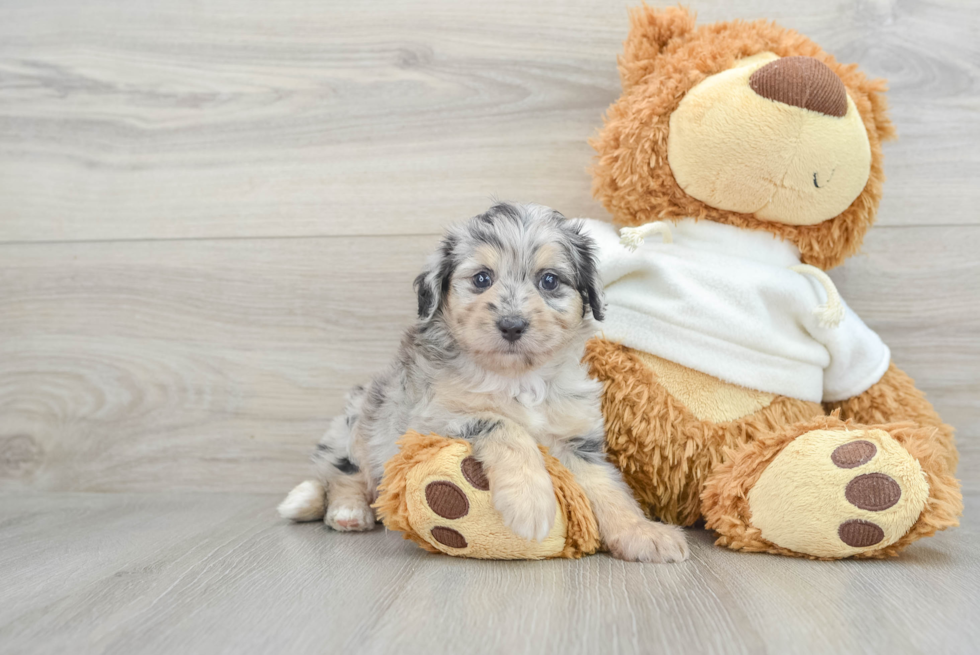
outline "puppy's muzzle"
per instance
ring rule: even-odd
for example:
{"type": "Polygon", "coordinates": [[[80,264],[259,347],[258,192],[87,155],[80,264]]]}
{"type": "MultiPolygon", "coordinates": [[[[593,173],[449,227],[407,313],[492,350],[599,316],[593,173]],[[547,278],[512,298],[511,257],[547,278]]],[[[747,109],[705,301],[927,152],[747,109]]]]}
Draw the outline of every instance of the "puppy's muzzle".
{"type": "Polygon", "coordinates": [[[509,316],[501,318],[497,322],[497,326],[504,338],[510,342],[515,342],[522,337],[528,328],[529,322],[521,316],[509,316]]]}

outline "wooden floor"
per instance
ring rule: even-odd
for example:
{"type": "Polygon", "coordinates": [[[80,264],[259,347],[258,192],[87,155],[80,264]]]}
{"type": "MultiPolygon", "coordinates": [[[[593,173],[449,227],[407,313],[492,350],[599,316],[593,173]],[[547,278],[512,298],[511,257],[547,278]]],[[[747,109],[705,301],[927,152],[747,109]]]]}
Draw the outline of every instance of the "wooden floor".
{"type": "Polygon", "coordinates": [[[490,562],[457,559],[426,553],[394,533],[338,534],[319,524],[286,525],[273,518],[277,496],[240,494],[104,494],[50,493],[0,497],[0,573],[5,601],[0,606],[0,642],[3,653],[291,653],[513,653],[517,654],[658,653],[975,653],[980,634],[976,603],[980,595],[980,554],[971,539],[980,537],[980,494],[968,495],[965,527],[914,546],[900,561],[849,561],[824,563],[720,550],[704,530],[691,530],[692,556],[688,563],[662,566],[624,563],[602,554],[576,561],[490,562]]]}
{"type": "Polygon", "coordinates": [[[615,60],[626,32],[626,0],[371,1],[305,0],[0,0],[0,653],[562,652],[975,652],[980,569],[972,542],[980,512],[980,17],[975,0],[703,1],[692,2],[701,20],[772,18],[812,37],[840,59],[891,81],[890,102],[900,140],[885,146],[887,182],[879,219],[861,254],[830,274],[851,306],[890,344],[896,363],[910,373],[958,433],[963,484],[969,492],[964,527],[916,545],[896,561],[817,563],[723,552],[696,530],[693,561],[680,567],[630,566],[600,556],[578,562],[482,563],[429,556],[391,534],[339,536],[316,526],[285,526],[271,512],[279,496],[305,475],[307,456],[347,389],[387,362],[413,313],[412,280],[445,223],[485,209],[491,195],[552,205],[570,216],[608,216],[590,196],[588,140],[619,91],[615,60]]]}

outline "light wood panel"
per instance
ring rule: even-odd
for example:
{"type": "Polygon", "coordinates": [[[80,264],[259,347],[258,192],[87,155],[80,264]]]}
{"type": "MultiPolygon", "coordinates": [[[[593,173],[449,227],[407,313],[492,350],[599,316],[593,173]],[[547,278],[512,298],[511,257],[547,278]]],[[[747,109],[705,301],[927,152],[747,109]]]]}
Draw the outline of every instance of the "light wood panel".
{"type": "Polygon", "coordinates": [[[5,602],[0,603],[0,645],[5,653],[358,653],[452,654],[457,653],[579,653],[874,653],[971,652],[980,635],[974,612],[980,598],[980,558],[972,544],[980,514],[977,495],[968,496],[965,527],[913,545],[900,560],[820,562],[730,552],[714,547],[709,533],[690,528],[692,556],[688,563],[673,565],[626,564],[602,554],[575,561],[485,562],[429,554],[394,533],[337,534],[318,524],[290,525],[274,519],[275,496],[158,494],[53,494],[0,497],[0,566],[5,602]]]}
{"type": "Polygon", "coordinates": [[[401,333],[413,318],[415,302],[411,282],[435,238],[409,237],[67,244],[5,247],[0,278],[0,421],[0,438],[7,438],[8,448],[24,453],[2,472],[3,485],[38,484],[47,488],[92,490],[182,488],[277,490],[306,473],[305,459],[347,390],[384,365],[394,354],[401,333]]]}
{"type": "MultiPolygon", "coordinates": [[[[0,246],[0,447],[0,487],[103,491],[184,489],[283,491],[305,474],[307,453],[340,405],[345,390],[379,370],[394,355],[401,332],[413,320],[414,296],[410,284],[436,237],[317,238],[39,244],[0,246]]],[[[959,429],[965,483],[980,486],[980,380],[980,306],[977,302],[979,227],[879,228],[870,233],[865,251],[834,274],[845,299],[892,347],[895,361],[918,381],[947,420],[959,429]]]]}
{"type": "MultiPolygon", "coordinates": [[[[601,113],[619,94],[615,60],[626,32],[626,2],[503,0],[482,6],[446,0],[361,3],[241,0],[150,2],[146,0],[37,0],[0,6],[0,241],[31,241],[306,235],[438,233],[447,220],[477,213],[491,194],[552,205],[571,215],[603,216],[603,211],[590,197],[588,138],[601,123],[601,113]]],[[[707,0],[697,3],[701,19],[773,18],[810,36],[844,61],[857,61],[869,74],[891,78],[893,113],[903,139],[887,148],[888,185],[880,219],[885,225],[980,224],[980,164],[980,83],[980,16],[971,1],[824,3],[707,0]]]]}
{"type": "Polygon", "coordinates": [[[419,1],[103,0],[0,0],[0,581],[0,653],[550,653],[970,652],[979,641],[980,561],[972,544],[980,514],[980,211],[980,15],[973,0],[698,1],[700,20],[767,17],[807,34],[841,59],[891,81],[890,102],[901,140],[886,146],[887,187],[878,222],[860,255],[832,274],[848,302],[890,344],[896,362],[913,376],[958,433],[966,498],[964,527],[915,544],[898,561],[816,563],[717,550],[706,532],[691,529],[692,561],[678,566],[627,565],[602,555],[575,562],[477,562],[428,555],[395,534],[337,535],[318,525],[286,525],[272,511],[281,494],[306,473],[306,456],[348,389],[387,362],[414,310],[411,281],[446,222],[482,211],[491,195],[547,203],[573,216],[605,216],[590,196],[588,139],[619,92],[614,62],[626,32],[626,2],[578,0],[419,1]]]}

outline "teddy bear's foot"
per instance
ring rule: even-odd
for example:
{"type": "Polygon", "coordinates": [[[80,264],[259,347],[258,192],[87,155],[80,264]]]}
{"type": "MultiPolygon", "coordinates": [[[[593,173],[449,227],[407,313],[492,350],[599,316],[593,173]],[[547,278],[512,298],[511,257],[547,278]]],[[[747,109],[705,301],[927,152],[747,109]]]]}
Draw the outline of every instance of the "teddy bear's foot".
{"type": "Polygon", "coordinates": [[[561,552],[565,544],[565,519],[556,502],[552,503],[552,520],[548,530],[537,541],[523,538],[506,525],[504,515],[495,508],[488,480],[481,464],[469,453],[457,448],[449,448],[429,466],[420,466],[410,477],[409,487],[424,492],[411,495],[408,501],[413,524],[423,538],[436,549],[448,554],[491,559],[535,559],[553,557],[561,552]]]}
{"type": "Polygon", "coordinates": [[[766,468],[748,494],[751,525],[759,529],[763,538],[782,548],[817,557],[846,557],[892,545],[907,533],[924,509],[929,492],[924,474],[917,460],[885,431],[880,429],[845,430],[814,430],[801,435],[788,444],[766,468]]]}
{"type": "Polygon", "coordinates": [[[960,508],[958,486],[936,446],[935,430],[904,423],[875,426],[858,425],[830,416],[799,424],[744,445],[713,471],[701,495],[707,527],[720,533],[717,543],[737,550],[760,551],[824,559],[891,556],[913,541],[956,524],[960,508]]]}
{"type": "Polygon", "coordinates": [[[400,441],[401,451],[387,465],[381,493],[376,505],[387,527],[399,531],[429,550],[456,556],[489,559],[540,559],[556,557],[576,557],[593,552],[599,547],[597,526],[586,499],[570,473],[562,468],[553,457],[545,454],[545,464],[554,487],[553,522],[542,540],[529,540],[521,537],[506,525],[504,516],[495,508],[488,478],[481,464],[473,455],[471,444],[465,441],[409,433],[400,441]]]}

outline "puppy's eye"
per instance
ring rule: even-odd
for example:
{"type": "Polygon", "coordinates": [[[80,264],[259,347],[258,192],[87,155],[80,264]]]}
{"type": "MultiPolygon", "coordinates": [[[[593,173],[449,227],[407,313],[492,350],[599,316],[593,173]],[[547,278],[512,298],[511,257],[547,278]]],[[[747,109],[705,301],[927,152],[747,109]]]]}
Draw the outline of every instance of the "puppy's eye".
{"type": "Polygon", "coordinates": [[[491,277],[489,273],[485,271],[482,271],[473,276],[473,282],[476,287],[480,289],[485,289],[490,287],[493,282],[491,277]]]}
{"type": "Polygon", "coordinates": [[[539,284],[542,289],[548,291],[554,291],[559,285],[559,279],[554,273],[547,273],[541,277],[539,284]]]}

